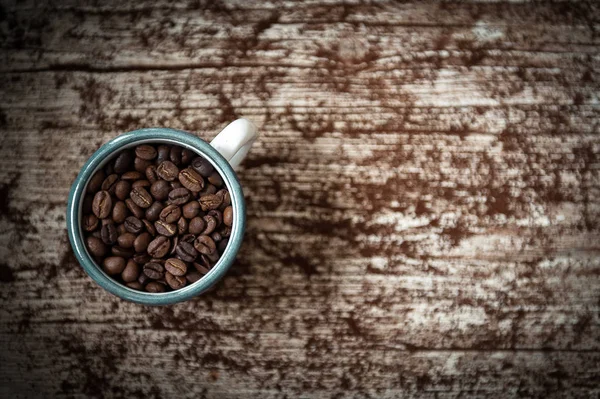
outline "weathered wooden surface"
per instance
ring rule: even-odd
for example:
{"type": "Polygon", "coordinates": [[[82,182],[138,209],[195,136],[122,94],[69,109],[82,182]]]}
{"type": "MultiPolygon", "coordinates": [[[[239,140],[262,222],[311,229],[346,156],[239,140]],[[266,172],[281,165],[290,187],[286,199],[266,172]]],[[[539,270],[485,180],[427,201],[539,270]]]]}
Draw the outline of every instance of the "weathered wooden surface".
{"type": "Polygon", "coordinates": [[[300,4],[285,2],[80,2],[71,0],[45,4],[31,1],[6,3],[1,9],[0,160],[0,397],[83,397],[306,398],[594,397],[600,394],[600,190],[599,5],[593,2],[527,3],[405,3],[382,1],[367,5],[314,1],[300,4]],[[154,125],[190,130],[207,139],[237,116],[249,117],[260,126],[262,136],[239,174],[247,197],[249,231],[235,267],[211,294],[172,307],[150,308],[123,302],[102,291],[80,270],[67,243],[64,214],[69,186],[87,157],[104,142],[127,130],[154,125]]]}

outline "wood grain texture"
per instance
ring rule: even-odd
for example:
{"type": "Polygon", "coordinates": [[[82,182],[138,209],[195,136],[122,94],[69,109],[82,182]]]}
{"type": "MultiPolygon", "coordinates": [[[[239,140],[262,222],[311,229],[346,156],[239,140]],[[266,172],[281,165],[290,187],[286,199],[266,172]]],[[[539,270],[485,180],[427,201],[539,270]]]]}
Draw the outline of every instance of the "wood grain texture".
{"type": "Polygon", "coordinates": [[[373,2],[358,4],[339,1],[281,2],[206,1],[68,2],[6,2],[0,10],[0,259],[0,397],[391,398],[595,397],[600,394],[600,71],[599,5],[594,2],[373,2]],[[239,172],[248,205],[248,232],[232,272],[210,293],[183,304],[155,309],[123,302],[100,290],[79,267],[67,242],[64,218],[68,189],[85,160],[102,144],[124,131],[155,125],[189,130],[206,139],[240,115],[260,125],[261,138],[239,172]]]}

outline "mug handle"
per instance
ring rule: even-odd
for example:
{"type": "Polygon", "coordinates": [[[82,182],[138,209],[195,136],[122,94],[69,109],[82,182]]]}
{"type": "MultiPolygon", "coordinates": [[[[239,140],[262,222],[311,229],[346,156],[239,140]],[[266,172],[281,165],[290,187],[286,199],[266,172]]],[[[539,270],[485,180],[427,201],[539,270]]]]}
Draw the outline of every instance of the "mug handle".
{"type": "Polygon", "coordinates": [[[210,143],[230,164],[234,170],[237,168],[246,156],[255,140],[258,136],[257,128],[252,122],[245,118],[241,118],[232,122],[223,129],[210,143]]]}

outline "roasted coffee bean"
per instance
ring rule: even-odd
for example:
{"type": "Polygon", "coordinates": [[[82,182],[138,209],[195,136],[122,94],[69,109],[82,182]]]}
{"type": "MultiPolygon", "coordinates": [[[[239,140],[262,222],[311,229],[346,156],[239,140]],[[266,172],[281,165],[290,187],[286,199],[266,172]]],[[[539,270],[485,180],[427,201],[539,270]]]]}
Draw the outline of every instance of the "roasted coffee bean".
{"type": "Polygon", "coordinates": [[[172,181],[174,182],[170,182],[170,184],[171,190],[178,189],[178,188],[182,188],[184,186],[178,181],[172,181]]]}
{"type": "Polygon", "coordinates": [[[180,259],[187,262],[191,262],[195,260],[198,255],[198,253],[192,244],[187,242],[180,242],[176,248],[176,253],[180,259]]]}
{"type": "Polygon", "coordinates": [[[102,184],[106,177],[103,170],[98,170],[92,177],[89,181],[86,190],[87,193],[91,193],[94,194],[98,191],[101,190],[102,184]]]}
{"type": "Polygon", "coordinates": [[[92,212],[92,208],[94,196],[92,195],[85,195],[84,198],[82,206],[82,210],[83,214],[88,214],[92,212]]]}
{"type": "Polygon", "coordinates": [[[212,173],[207,179],[210,183],[216,186],[221,186],[223,185],[223,181],[219,173],[215,171],[215,172],[212,173]]]}
{"type": "Polygon", "coordinates": [[[169,254],[172,255],[174,254],[179,243],[180,238],[179,237],[177,234],[173,239],[173,243],[172,248],[169,254]]]}
{"type": "Polygon", "coordinates": [[[169,157],[171,162],[176,165],[180,165],[181,163],[181,158],[182,148],[178,146],[172,146],[170,150],[170,157],[169,157]]]}
{"type": "Polygon", "coordinates": [[[136,147],[135,152],[136,156],[142,159],[147,160],[152,160],[157,156],[157,152],[155,148],[150,145],[144,144],[136,147]]]}
{"type": "Polygon", "coordinates": [[[201,235],[196,238],[194,243],[194,247],[199,253],[207,255],[214,253],[216,250],[216,245],[212,238],[207,235],[201,235]]]}
{"type": "Polygon", "coordinates": [[[215,218],[213,216],[209,215],[205,215],[203,218],[206,224],[206,225],[205,229],[199,234],[206,235],[207,235],[213,232],[217,226],[217,222],[215,218]]]}
{"type": "Polygon", "coordinates": [[[199,193],[198,198],[207,195],[214,194],[217,192],[217,188],[214,185],[210,184],[205,184],[205,186],[199,193]]]}
{"type": "Polygon", "coordinates": [[[147,249],[147,253],[154,258],[161,258],[167,254],[170,248],[170,241],[167,237],[163,236],[159,236],[151,241],[148,245],[147,249]]]}
{"type": "Polygon", "coordinates": [[[156,236],[156,230],[153,224],[149,221],[145,219],[142,221],[144,225],[146,230],[152,237],[156,236]]]}
{"type": "Polygon", "coordinates": [[[132,260],[129,260],[126,265],[126,266],[122,272],[121,275],[122,280],[126,283],[130,283],[136,281],[140,273],[139,265],[132,260]]]}
{"type": "Polygon", "coordinates": [[[121,235],[127,232],[126,228],[125,227],[124,223],[122,223],[116,226],[116,227],[118,235],[121,235]]]}
{"type": "Polygon", "coordinates": [[[159,282],[153,281],[154,282],[149,282],[145,287],[145,291],[152,293],[160,293],[165,292],[165,286],[159,282]]]}
{"type": "Polygon", "coordinates": [[[184,187],[193,192],[199,192],[204,186],[204,180],[202,176],[196,171],[192,168],[188,167],[180,171],[179,176],[179,181],[184,187]]]}
{"type": "Polygon", "coordinates": [[[148,208],[152,204],[153,200],[152,196],[147,192],[145,188],[135,188],[131,190],[130,195],[131,199],[133,200],[135,204],[142,208],[148,208]]]}
{"type": "Polygon", "coordinates": [[[202,274],[201,274],[197,271],[189,271],[186,275],[185,277],[188,282],[188,283],[192,284],[196,282],[202,278],[202,274]]]}
{"type": "Polygon", "coordinates": [[[131,189],[131,185],[128,181],[122,180],[121,180],[116,184],[115,189],[115,195],[118,199],[123,200],[127,199],[129,195],[129,193],[131,189]]]}
{"type": "Polygon", "coordinates": [[[231,199],[229,191],[226,189],[220,189],[216,194],[222,197],[223,201],[222,204],[226,206],[224,207],[231,205],[231,199]]]}
{"type": "Polygon", "coordinates": [[[151,257],[147,253],[143,252],[141,253],[135,253],[133,256],[132,260],[138,264],[144,264],[150,261],[151,257]]]}
{"type": "Polygon", "coordinates": [[[198,172],[198,173],[204,177],[208,177],[209,176],[213,173],[214,169],[212,165],[209,161],[202,157],[198,157],[194,159],[193,159],[191,164],[192,168],[198,172]]]}
{"type": "Polygon", "coordinates": [[[152,161],[145,160],[141,158],[137,157],[135,157],[134,162],[134,169],[140,173],[144,173],[147,167],[151,165],[152,161]]]}
{"type": "Polygon", "coordinates": [[[116,243],[118,238],[118,233],[116,228],[114,224],[107,224],[102,227],[101,232],[102,241],[107,245],[111,245],[116,243]]]}
{"type": "Polygon", "coordinates": [[[161,162],[157,168],[157,175],[162,179],[169,182],[175,180],[179,174],[179,170],[177,166],[173,163],[169,161],[161,162]]]}
{"type": "Polygon", "coordinates": [[[150,262],[144,265],[143,269],[143,273],[148,277],[151,279],[155,280],[160,279],[164,277],[164,266],[158,263],[150,262]]]}
{"type": "Polygon", "coordinates": [[[138,277],[137,282],[143,286],[144,286],[150,282],[151,280],[147,275],[142,272],[141,272],[138,277]]]}
{"type": "Polygon", "coordinates": [[[107,274],[112,275],[120,274],[125,269],[126,263],[125,258],[118,256],[112,256],[104,259],[103,264],[103,269],[107,274]]]}
{"type": "Polygon", "coordinates": [[[97,217],[93,214],[90,214],[83,217],[82,222],[83,229],[88,232],[90,232],[96,229],[99,225],[99,221],[97,217]]]}
{"type": "Polygon", "coordinates": [[[148,221],[154,222],[158,220],[164,208],[164,206],[160,201],[156,201],[145,211],[145,216],[148,221]]]}
{"type": "Polygon", "coordinates": [[[191,196],[191,195],[190,191],[185,188],[178,188],[176,189],[175,189],[170,192],[168,197],[171,204],[178,205],[182,205],[186,203],[190,200],[191,196]]]}
{"type": "Polygon", "coordinates": [[[202,254],[201,258],[201,262],[194,262],[193,265],[197,271],[203,275],[208,273],[211,267],[210,262],[206,256],[202,254]]]}
{"type": "Polygon", "coordinates": [[[104,172],[106,176],[113,174],[114,172],[114,161],[109,161],[104,168],[104,172]]]}
{"type": "Polygon", "coordinates": [[[186,242],[191,244],[195,241],[196,237],[194,234],[185,234],[180,238],[180,242],[186,242]]]}
{"type": "Polygon", "coordinates": [[[132,289],[138,290],[142,290],[144,289],[143,285],[136,281],[128,283],[127,282],[126,286],[132,289]]]}
{"type": "Polygon", "coordinates": [[[86,245],[88,250],[92,256],[98,257],[102,257],[106,255],[108,249],[102,240],[95,237],[91,236],[86,238],[86,245]]]}
{"type": "Polygon", "coordinates": [[[134,250],[139,253],[141,252],[145,252],[147,249],[149,244],[152,240],[151,234],[147,232],[143,232],[135,238],[135,240],[133,244],[134,250]]]}
{"type": "Polygon", "coordinates": [[[175,258],[170,258],[165,261],[165,262],[164,266],[167,272],[168,272],[175,276],[184,276],[187,271],[187,267],[186,263],[182,260],[175,258]]]}
{"type": "Polygon", "coordinates": [[[207,212],[207,215],[211,216],[216,220],[217,226],[221,225],[223,221],[223,216],[221,212],[217,210],[209,210],[211,211],[207,212]]]}
{"type": "Polygon", "coordinates": [[[182,235],[187,233],[188,231],[188,224],[187,220],[183,217],[180,217],[180,218],[177,223],[177,231],[179,235],[182,235]]]}
{"type": "Polygon", "coordinates": [[[181,209],[176,205],[171,204],[165,207],[160,214],[159,219],[166,223],[174,223],[180,219],[181,215],[181,209]]]}
{"type": "Polygon", "coordinates": [[[125,199],[125,203],[130,212],[136,217],[139,218],[143,218],[144,216],[144,210],[137,205],[135,203],[131,198],[125,199]]]}
{"type": "Polygon", "coordinates": [[[134,182],[135,181],[142,179],[143,175],[143,174],[137,171],[129,171],[121,175],[121,180],[132,181],[134,182]]]}
{"type": "Polygon", "coordinates": [[[120,224],[124,222],[125,219],[128,215],[128,210],[126,205],[125,202],[121,201],[117,201],[114,205],[112,212],[112,220],[116,223],[120,224]]]}
{"type": "Polygon", "coordinates": [[[223,212],[223,223],[227,226],[231,227],[233,223],[233,210],[231,206],[228,206],[223,212]]]}
{"type": "Polygon", "coordinates": [[[172,237],[177,231],[177,226],[174,224],[167,223],[160,220],[159,220],[154,223],[154,225],[158,234],[168,237],[172,237]]]}
{"type": "Polygon", "coordinates": [[[184,148],[181,153],[181,161],[183,165],[187,165],[191,163],[193,159],[196,155],[192,150],[185,148],[184,148]]]}
{"type": "Polygon", "coordinates": [[[115,173],[120,174],[127,172],[130,168],[134,157],[131,151],[125,150],[120,153],[117,157],[115,161],[114,168],[115,173]]]}
{"type": "Polygon", "coordinates": [[[112,210],[112,200],[110,195],[108,191],[98,191],[94,197],[92,205],[92,210],[95,216],[101,219],[107,218],[110,214],[112,210]]]}
{"type": "Polygon", "coordinates": [[[140,187],[148,189],[151,185],[149,181],[144,179],[143,180],[139,180],[135,181],[132,185],[132,188],[135,188],[140,187]]]}
{"type": "Polygon", "coordinates": [[[219,226],[218,231],[220,235],[224,238],[229,237],[231,234],[231,228],[225,225],[221,225],[223,226],[219,226]]]}
{"type": "Polygon", "coordinates": [[[168,182],[164,180],[158,180],[152,184],[150,188],[150,192],[155,199],[159,201],[163,201],[167,199],[171,188],[168,182]]]}
{"type": "Polygon", "coordinates": [[[144,225],[141,220],[137,218],[134,216],[128,216],[124,222],[125,228],[128,232],[137,234],[141,232],[144,227],[144,225]]]}
{"type": "Polygon", "coordinates": [[[200,205],[197,201],[193,200],[185,204],[182,208],[182,213],[185,218],[190,219],[194,218],[195,217],[199,214],[200,210],[200,205]]]}
{"type": "Polygon", "coordinates": [[[114,246],[114,244],[111,248],[111,252],[114,256],[118,256],[126,258],[132,258],[135,253],[133,249],[131,248],[123,248],[119,246],[114,246]]]}
{"type": "Polygon", "coordinates": [[[151,184],[155,183],[158,179],[158,176],[156,170],[157,169],[155,165],[151,165],[147,167],[145,173],[146,178],[151,184]]]}
{"type": "Polygon", "coordinates": [[[216,242],[221,241],[223,237],[221,235],[218,231],[214,231],[214,232],[210,234],[210,237],[216,242]]]}
{"type": "Polygon", "coordinates": [[[169,160],[170,151],[170,147],[166,145],[159,145],[157,149],[157,155],[156,164],[159,164],[165,161],[169,160]]]}
{"type": "Polygon", "coordinates": [[[219,253],[215,250],[213,253],[206,255],[202,254],[202,256],[205,256],[210,260],[211,264],[211,265],[215,265],[218,261],[220,257],[219,253]]]}
{"type": "Polygon", "coordinates": [[[112,174],[108,176],[107,176],[105,180],[103,182],[101,186],[101,190],[107,191],[112,194],[114,194],[116,189],[116,184],[117,184],[119,180],[119,176],[116,174],[112,174]]]}
{"type": "Polygon", "coordinates": [[[174,275],[169,272],[165,273],[165,279],[168,285],[174,290],[180,289],[184,287],[186,285],[187,281],[185,277],[183,276],[178,276],[174,275]]]}
{"type": "Polygon", "coordinates": [[[202,217],[194,217],[189,223],[188,229],[189,233],[197,235],[203,232],[206,226],[206,222],[205,221],[202,217]]]}
{"type": "Polygon", "coordinates": [[[223,198],[215,194],[210,194],[202,196],[201,196],[198,201],[203,211],[214,210],[218,208],[221,204],[223,200],[223,198]]]}
{"type": "Polygon", "coordinates": [[[221,254],[223,254],[226,248],[229,241],[229,238],[224,238],[218,243],[217,248],[218,252],[221,254]]]}
{"type": "Polygon", "coordinates": [[[135,240],[137,238],[135,234],[128,232],[123,234],[119,235],[117,241],[119,246],[123,248],[132,248],[135,240]]]}
{"type": "Polygon", "coordinates": [[[91,236],[95,237],[101,240],[101,231],[99,230],[95,230],[95,231],[91,233],[91,236]]]}

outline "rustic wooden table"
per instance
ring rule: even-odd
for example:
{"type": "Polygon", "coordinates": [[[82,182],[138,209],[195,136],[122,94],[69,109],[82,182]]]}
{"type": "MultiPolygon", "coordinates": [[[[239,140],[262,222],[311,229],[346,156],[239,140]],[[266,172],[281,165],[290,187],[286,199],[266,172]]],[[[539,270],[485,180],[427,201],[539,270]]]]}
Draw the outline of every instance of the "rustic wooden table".
{"type": "Polygon", "coordinates": [[[369,5],[345,4],[338,0],[297,3],[273,1],[119,1],[65,2],[11,1],[0,7],[0,184],[0,397],[304,398],[597,397],[600,393],[600,71],[599,3],[583,1],[533,5],[525,2],[449,3],[376,1],[369,5]],[[241,115],[258,124],[262,136],[239,174],[247,199],[249,223],[245,243],[231,273],[210,294],[170,307],[146,307],[120,301],[95,285],[74,259],[64,228],[67,192],[82,163],[102,144],[122,132],[142,127],[161,126],[189,130],[208,140],[229,121],[241,115]]]}

